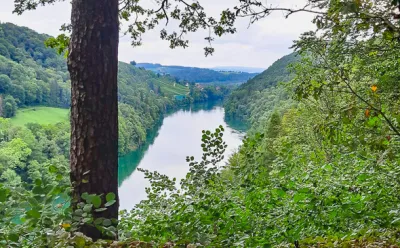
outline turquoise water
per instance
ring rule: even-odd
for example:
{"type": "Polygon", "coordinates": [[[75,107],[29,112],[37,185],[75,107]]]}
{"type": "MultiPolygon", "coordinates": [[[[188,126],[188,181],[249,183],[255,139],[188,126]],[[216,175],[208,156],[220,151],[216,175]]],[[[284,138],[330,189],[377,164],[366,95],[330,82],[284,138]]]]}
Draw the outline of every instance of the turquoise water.
{"type": "MultiPolygon", "coordinates": [[[[159,172],[167,175],[171,177],[176,177],[178,181],[185,176],[189,169],[186,160],[186,156],[194,156],[199,160],[202,154],[201,143],[202,130],[213,130],[221,124],[225,129],[224,140],[228,146],[226,155],[230,155],[237,150],[245,133],[232,128],[224,121],[224,110],[220,105],[208,104],[204,105],[197,105],[182,109],[166,116],[161,123],[154,128],[148,137],[148,142],[138,150],[120,158],[119,163],[119,185],[120,209],[129,209],[133,208],[135,204],[146,198],[145,187],[149,186],[148,182],[144,177],[143,173],[136,170],[137,167],[159,172]]],[[[241,126],[236,123],[231,125],[237,127],[241,126]]]]}

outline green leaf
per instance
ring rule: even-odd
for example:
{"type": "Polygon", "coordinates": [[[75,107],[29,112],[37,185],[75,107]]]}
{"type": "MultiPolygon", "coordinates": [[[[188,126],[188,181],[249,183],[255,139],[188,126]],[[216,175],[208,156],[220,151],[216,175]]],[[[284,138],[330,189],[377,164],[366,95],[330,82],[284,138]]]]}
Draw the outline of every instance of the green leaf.
{"type": "Polygon", "coordinates": [[[74,214],[78,216],[82,216],[83,212],[83,210],[82,209],[78,209],[74,211],[74,214]]]}
{"type": "Polygon", "coordinates": [[[93,205],[91,204],[87,204],[83,207],[83,211],[88,213],[92,211],[92,209],[93,205]]]}
{"type": "Polygon", "coordinates": [[[112,223],[110,219],[104,219],[103,222],[103,226],[107,226],[106,227],[111,225],[112,223]]]}
{"type": "Polygon", "coordinates": [[[110,194],[109,192],[106,196],[106,201],[109,202],[113,200],[115,200],[116,196],[115,193],[110,192],[110,194]]]}
{"type": "Polygon", "coordinates": [[[112,205],[117,201],[115,200],[110,200],[112,201],[108,201],[105,205],[105,207],[108,207],[112,205]]]}
{"type": "Polygon", "coordinates": [[[89,199],[89,194],[86,192],[82,194],[81,197],[82,199],[87,200],[89,199]]]}
{"type": "Polygon", "coordinates": [[[277,195],[281,196],[279,197],[283,197],[287,194],[286,193],[285,191],[281,189],[277,189],[276,191],[277,195]]]}
{"type": "Polygon", "coordinates": [[[44,193],[43,188],[39,186],[35,186],[32,190],[33,193],[39,195],[45,194],[44,193]]]}
{"type": "Polygon", "coordinates": [[[50,166],[49,167],[49,172],[52,173],[56,173],[58,170],[56,166],[52,165],[50,166]]]}
{"type": "Polygon", "coordinates": [[[303,188],[299,190],[298,191],[298,192],[303,193],[308,193],[310,190],[307,188],[303,188]]]}
{"type": "Polygon", "coordinates": [[[39,219],[41,215],[42,214],[38,213],[40,212],[34,209],[32,209],[26,212],[27,217],[28,216],[36,219],[39,219]]]}
{"type": "Polygon", "coordinates": [[[397,218],[395,219],[390,223],[395,224],[400,222],[400,218],[397,218]]]}
{"type": "Polygon", "coordinates": [[[103,222],[104,218],[97,218],[94,222],[95,225],[101,225],[103,222]]]}
{"type": "Polygon", "coordinates": [[[92,220],[92,218],[84,218],[83,221],[85,223],[90,223],[92,220]]]}
{"type": "Polygon", "coordinates": [[[8,237],[8,239],[14,242],[18,242],[19,240],[19,235],[15,234],[9,234],[8,237]]]}
{"type": "Polygon", "coordinates": [[[74,241],[76,245],[76,247],[81,248],[85,247],[86,242],[84,237],[78,236],[77,235],[74,239],[74,241]]]}
{"type": "Polygon", "coordinates": [[[6,189],[0,189],[0,202],[5,202],[7,198],[7,195],[8,193],[6,189]]]}
{"type": "Polygon", "coordinates": [[[295,203],[300,202],[298,201],[303,201],[306,197],[306,195],[302,193],[298,193],[294,195],[293,199],[295,203]]]}
{"type": "Polygon", "coordinates": [[[368,175],[364,173],[362,174],[361,174],[357,177],[358,181],[362,181],[361,182],[366,180],[368,177],[368,175]]]}
{"type": "Polygon", "coordinates": [[[95,208],[99,208],[101,205],[102,201],[100,197],[101,196],[95,195],[94,194],[91,198],[91,202],[95,208]]]}

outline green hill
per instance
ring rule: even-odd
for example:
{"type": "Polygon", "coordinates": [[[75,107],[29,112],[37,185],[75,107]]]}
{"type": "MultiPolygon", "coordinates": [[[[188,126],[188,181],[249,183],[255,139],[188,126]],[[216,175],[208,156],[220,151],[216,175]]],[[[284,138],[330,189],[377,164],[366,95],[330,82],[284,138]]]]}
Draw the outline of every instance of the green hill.
{"type": "Polygon", "coordinates": [[[284,89],[275,87],[278,83],[290,81],[292,77],[288,69],[288,65],[295,62],[299,59],[295,52],[281,58],[275,62],[266,70],[244,84],[241,85],[231,93],[225,104],[225,111],[226,117],[232,119],[243,120],[256,127],[267,120],[269,115],[275,108],[282,104],[282,101],[287,99],[284,89]]]}
{"type": "MultiPolygon", "coordinates": [[[[37,110],[40,106],[68,108],[70,104],[70,80],[65,57],[57,54],[55,50],[45,47],[44,42],[49,36],[41,34],[27,28],[8,23],[0,23],[0,116],[9,118],[18,115],[11,122],[19,124],[31,121],[39,121],[57,119],[56,114],[52,117],[45,111],[35,112],[35,118],[28,114],[33,106],[37,110]]],[[[137,68],[127,63],[120,62],[118,80],[118,97],[120,105],[120,152],[125,153],[136,148],[145,141],[147,133],[167,110],[181,104],[186,104],[191,100],[186,98],[189,93],[189,88],[177,82],[174,77],[157,75],[156,73],[137,68]]]]}
{"type": "Polygon", "coordinates": [[[259,73],[252,73],[233,71],[219,71],[211,69],[203,68],[192,67],[178,66],[167,66],[159,64],[145,63],[139,63],[135,65],[140,68],[144,68],[160,74],[170,75],[176,78],[180,81],[187,81],[196,83],[209,84],[234,84],[243,83],[247,81],[257,75],[259,73]]]}

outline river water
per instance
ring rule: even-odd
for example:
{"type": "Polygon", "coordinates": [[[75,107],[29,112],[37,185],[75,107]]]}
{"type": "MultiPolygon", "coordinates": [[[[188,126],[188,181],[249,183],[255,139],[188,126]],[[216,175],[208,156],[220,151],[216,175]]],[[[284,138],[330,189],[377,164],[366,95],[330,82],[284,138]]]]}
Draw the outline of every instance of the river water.
{"type": "Polygon", "coordinates": [[[147,179],[145,179],[143,173],[136,170],[137,167],[153,171],[157,171],[170,177],[176,177],[178,182],[184,177],[188,171],[189,167],[186,161],[186,156],[194,156],[196,160],[201,160],[202,151],[201,146],[201,142],[202,130],[215,130],[220,124],[225,128],[224,139],[228,146],[225,157],[237,150],[244,136],[244,127],[239,123],[227,123],[224,119],[224,110],[221,104],[209,103],[207,104],[190,106],[190,108],[182,109],[168,115],[149,133],[148,142],[136,151],[124,156],[119,159],[119,187],[120,209],[131,209],[142,200],[146,198],[145,188],[149,186],[147,179]]]}

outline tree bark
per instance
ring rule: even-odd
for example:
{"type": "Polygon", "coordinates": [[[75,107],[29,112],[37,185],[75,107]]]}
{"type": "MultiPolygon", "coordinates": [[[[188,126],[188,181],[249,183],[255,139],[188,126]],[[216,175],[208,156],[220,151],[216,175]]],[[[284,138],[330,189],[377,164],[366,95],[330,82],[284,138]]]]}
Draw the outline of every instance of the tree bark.
{"type": "MultiPolygon", "coordinates": [[[[119,26],[118,13],[118,0],[73,0],[71,17],[72,31],[69,49],[68,64],[71,80],[71,148],[70,152],[71,178],[73,189],[73,206],[77,207],[77,203],[84,201],[81,197],[82,193],[102,195],[102,207],[105,202],[105,195],[111,192],[115,193],[117,202],[103,212],[93,212],[94,219],[101,217],[117,220],[119,203],[118,198],[118,113],[117,90],[118,55],[119,26]]],[[[86,225],[81,227],[80,231],[95,240],[105,237],[96,227],[86,225]]]]}

